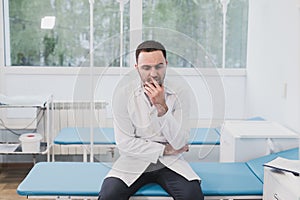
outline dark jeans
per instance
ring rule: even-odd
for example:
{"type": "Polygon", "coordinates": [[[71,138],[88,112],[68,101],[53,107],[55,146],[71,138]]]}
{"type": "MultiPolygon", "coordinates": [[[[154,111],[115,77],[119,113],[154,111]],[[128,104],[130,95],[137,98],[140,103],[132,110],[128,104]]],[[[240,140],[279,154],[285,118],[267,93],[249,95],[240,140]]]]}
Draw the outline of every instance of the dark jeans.
{"type": "Polygon", "coordinates": [[[100,191],[98,200],[129,200],[130,196],[134,195],[136,191],[144,185],[150,183],[157,183],[163,188],[176,200],[203,200],[204,198],[200,185],[198,180],[189,181],[180,175],[165,167],[158,170],[144,173],[138,178],[136,182],[129,187],[121,180],[117,178],[113,177],[109,177],[105,179],[102,185],[101,191],[100,191]]]}

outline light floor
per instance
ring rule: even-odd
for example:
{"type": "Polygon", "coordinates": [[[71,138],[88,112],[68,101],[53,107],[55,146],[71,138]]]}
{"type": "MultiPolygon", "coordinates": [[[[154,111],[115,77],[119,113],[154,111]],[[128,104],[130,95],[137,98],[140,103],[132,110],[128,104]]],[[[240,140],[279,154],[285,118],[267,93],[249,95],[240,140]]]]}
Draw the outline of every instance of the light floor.
{"type": "Polygon", "coordinates": [[[32,168],[32,164],[30,163],[23,163],[21,164],[0,164],[0,200],[23,200],[28,198],[21,196],[19,196],[16,192],[16,190],[19,184],[24,178],[30,170],[32,168]]]}

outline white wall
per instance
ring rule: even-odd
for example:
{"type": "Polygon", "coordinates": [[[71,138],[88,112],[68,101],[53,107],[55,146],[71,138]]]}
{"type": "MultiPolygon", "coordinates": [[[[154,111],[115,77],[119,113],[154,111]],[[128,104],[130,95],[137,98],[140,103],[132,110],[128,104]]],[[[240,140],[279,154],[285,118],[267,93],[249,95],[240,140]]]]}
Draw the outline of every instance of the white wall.
{"type": "MultiPolygon", "coordinates": [[[[193,117],[196,122],[199,119],[210,125],[211,119],[221,121],[225,118],[228,119],[238,119],[244,117],[245,97],[245,70],[224,71],[220,70],[201,70],[201,72],[191,69],[189,70],[179,70],[175,72],[183,77],[193,90],[195,97],[194,113],[193,117]]],[[[1,92],[8,96],[19,96],[47,94],[54,94],[54,101],[64,101],[89,100],[88,87],[89,89],[89,72],[88,68],[39,68],[31,67],[25,68],[13,67],[3,67],[3,83],[4,87],[1,92]]],[[[97,88],[94,93],[96,100],[105,100],[109,103],[108,110],[108,117],[111,118],[111,103],[113,92],[122,75],[121,73],[125,73],[129,71],[116,68],[111,68],[104,72],[100,67],[94,71],[97,88]]],[[[12,119],[25,115],[11,113],[6,114],[11,120],[7,119],[12,126],[19,126],[23,127],[28,120],[22,124],[19,119],[15,120],[12,119]]]]}
{"type": "Polygon", "coordinates": [[[248,42],[247,73],[247,97],[246,110],[248,115],[258,115],[271,120],[277,121],[297,131],[300,131],[300,65],[299,57],[300,53],[300,2],[296,0],[250,0],[249,15],[248,42]]]}
{"type": "MultiPolygon", "coordinates": [[[[300,33],[299,0],[249,0],[250,7],[249,12],[249,18],[247,80],[243,72],[235,74],[223,72],[221,76],[212,74],[204,74],[203,77],[207,77],[208,82],[213,83],[215,79],[222,79],[224,90],[224,105],[219,105],[220,108],[225,107],[225,119],[233,119],[254,116],[261,116],[271,120],[277,121],[295,130],[300,131],[300,60],[300,33]]],[[[3,67],[3,57],[0,60],[0,92],[9,95],[32,95],[49,93],[54,94],[55,100],[72,100],[77,77],[78,69],[62,68],[35,68],[3,67]]],[[[200,76],[192,72],[184,72],[184,76],[191,85],[197,96],[199,107],[199,119],[209,119],[211,115],[211,94],[207,89],[205,84],[200,76]]],[[[101,92],[103,99],[110,101],[112,93],[118,79],[118,72],[112,72],[104,77],[101,92]]],[[[4,49],[0,48],[0,52],[4,49]]]]}

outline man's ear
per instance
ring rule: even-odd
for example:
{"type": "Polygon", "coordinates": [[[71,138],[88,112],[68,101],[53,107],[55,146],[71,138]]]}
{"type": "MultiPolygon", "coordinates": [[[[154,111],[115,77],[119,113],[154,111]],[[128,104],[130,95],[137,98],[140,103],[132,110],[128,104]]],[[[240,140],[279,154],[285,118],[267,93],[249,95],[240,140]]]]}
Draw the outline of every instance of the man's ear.
{"type": "Polygon", "coordinates": [[[137,63],[133,66],[137,69],[138,66],[137,63]]]}

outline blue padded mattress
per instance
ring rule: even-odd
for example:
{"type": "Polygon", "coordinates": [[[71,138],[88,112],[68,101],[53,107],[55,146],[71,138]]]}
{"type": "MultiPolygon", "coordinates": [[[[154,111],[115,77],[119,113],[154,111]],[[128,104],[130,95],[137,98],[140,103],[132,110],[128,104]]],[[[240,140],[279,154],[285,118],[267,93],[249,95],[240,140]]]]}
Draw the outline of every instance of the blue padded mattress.
{"type": "MultiPolygon", "coordinates": [[[[55,138],[54,141],[55,144],[67,145],[71,145],[78,144],[78,145],[85,144],[90,144],[90,128],[76,127],[68,127],[61,129],[61,130],[55,138]]],[[[114,132],[113,128],[94,128],[94,144],[115,144],[114,132]]]]}
{"type": "MultiPolygon", "coordinates": [[[[55,144],[66,145],[73,145],[90,144],[90,128],[78,127],[68,127],[62,129],[55,138],[54,141],[55,144]]],[[[191,128],[190,134],[189,143],[195,145],[202,145],[204,144],[211,145],[215,144],[220,145],[220,137],[217,131],[213,128],[191,128]]],[[[94,128],[94,144],[115,144],[114,132],[114,128],[94,128]]]]}
{"type": "MultiPolygon", "coordinates": [[[[101,163],[90,163],[68,162],[42,162],[36,164],[18,187],[17,190],[18,194],[25,196],[97,196],[100,190],[102,182],[105,176],[110,169],[109,164],[101,163]]],[[[191,163],[191,166],[202,179],[202,186],[203,192],[206,196],[241,195],[262,195],[262,183],[258,180],[245,163],[216,163],[191,163]]],[[[136,194],[136,196],[169,196],[158,184],[149,184],[140,189],[136,194]]]]}

